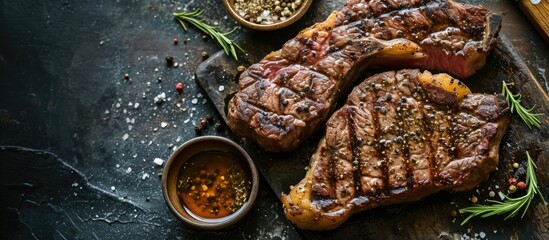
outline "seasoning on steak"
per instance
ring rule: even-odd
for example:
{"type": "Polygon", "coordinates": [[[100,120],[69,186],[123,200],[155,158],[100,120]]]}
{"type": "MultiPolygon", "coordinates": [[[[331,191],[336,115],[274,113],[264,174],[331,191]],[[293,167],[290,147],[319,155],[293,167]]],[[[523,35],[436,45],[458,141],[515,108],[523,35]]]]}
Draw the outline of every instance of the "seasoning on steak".
{"type": "Polygon", "coordinates": [[[351,92],[345,105],[333,114],[327,123],[327,130],[316,151],[311,158],[308,172],[303,180],[291,189],[288,195],[282,194],[282,200],[286,216],[300,228],[312,230],[330,230],[342,224],[351,214],[379,206],[415,201],[442,190],[463,191],[474,189],[481,181],[485,181],[498,164],[498,152],[499,144],[510,122],[508,105],[502,95],[472,94],[464,84],[446,74],[431,75],[429,71],[405,70],[377,74],[365,80],[351,92]]]}
{"type": "Polygon", "coordinates": [[[500,25],[500,17],[481,7],[458,3],[448,0],[420,1],[408,0],[400,1],[378,0],[374,1],[360,0],[349,0],[341,12],[335,12],[326,20],[300,32],[297,36],[286,43],[281,50],[271,53],[258,63],[251,66],[242,74],[239,81],[240,90],[230,101],[228,109],[228,126],[237,134],[257,142],[264,149],[270,151],[287,151],[295,149],[323,123],[334,109],[335,102],[340,95],[347,92],[357,79],[370,69],[380,67],[415,67],[444,71],[459,77],[468,77],[484,66],[487,55],[495,44],[500,25]]]}

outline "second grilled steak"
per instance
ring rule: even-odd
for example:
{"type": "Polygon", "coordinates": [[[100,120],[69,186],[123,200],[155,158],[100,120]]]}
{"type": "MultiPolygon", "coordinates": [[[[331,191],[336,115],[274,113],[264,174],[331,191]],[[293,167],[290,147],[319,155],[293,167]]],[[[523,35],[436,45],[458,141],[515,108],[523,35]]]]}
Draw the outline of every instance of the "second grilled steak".
{"type": "Polygon", "coordinates": [[[468,77],[484,66],[487,55],[495,44],[500,25],[500,18],[484,8],[455,2],[449,0],[401,1],[375,0],[349,0],[341,11],[333,14],[325,21],[304,30],[285,44],[281,50],[271,53],[258,63],[251,66],[241,75],[239,92],[229,102],[227,118],[230,129],[241,136],[255,141],[264,149],[277,152],[293,150],[321,126],[331,113],[338,97],[354,85],[355,80],[374,67],[419,67],[425,69],[434,69],[450,73],[458,77],[468,77]]]}
{"type": "Polygon", "coordinates": [[[399,70],[374,75],[355,87],[344,106],[333,114],[327,123],[326,134],[311,159],[309,169],[304,179],[290,190],[290,194],[282,196],[286,216],[300,228],[312,230],[330,230],[342,224],[352,213],[380,206],[414,201],[441,190],[456,191],[471,190],[488,177],[498,164],[498,151],[500,142],[510,122],[508,105],[502,95],[472,94],[465,85],[446,74],[433,75],[426,71],[422,73],[418,70],[399,70]]]}

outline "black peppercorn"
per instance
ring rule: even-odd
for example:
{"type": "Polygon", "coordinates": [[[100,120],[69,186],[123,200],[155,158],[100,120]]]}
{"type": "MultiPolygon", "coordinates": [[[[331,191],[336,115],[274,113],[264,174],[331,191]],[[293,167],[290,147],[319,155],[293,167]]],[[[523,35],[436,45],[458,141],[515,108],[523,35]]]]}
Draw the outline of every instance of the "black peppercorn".
{"type": "Polygon", "coordinates": [[[196,125],[194,129],[196,130],[194,131],[198,134],[201,134],[203,130],[203,128],[201,124],[197,124],[199,125],[196,125]]]}
{"type": "Polygon", "coordinates": [[[174,61],[174,60],[173,56],[168,55],[168,56],[165,57],[166,62],[169,66],[173,65],[174,61]]]}
{"type": "Polygon", "coordinates": [[[214,126],[217,131],[223,131],[224,129],[224,127],[222,123],[221,122],[217,122],[214,126]]]}
{"type": "Polygon", "coordinates": [[[213,123],[213,118],[209,113],[206,117],[206,119],[209,123],[213,123]]]}

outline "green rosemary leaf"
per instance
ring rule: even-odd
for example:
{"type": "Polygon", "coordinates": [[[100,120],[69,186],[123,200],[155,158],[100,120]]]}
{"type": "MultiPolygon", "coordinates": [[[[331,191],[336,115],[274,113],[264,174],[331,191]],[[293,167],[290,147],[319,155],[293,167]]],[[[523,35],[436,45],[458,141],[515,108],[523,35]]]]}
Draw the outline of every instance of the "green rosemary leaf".
{"type": "Polygon", "coordinates": [[[532,126],[540,128],[541,124],[539,117],[543,115],[542,113],[533,113],[535,106],[529,109],[528,109],[521,105],[521,100],[522,94],[514,94],[509,90],[508,85],[514,85],[514,83],[507,83],[503,80],[502,94],[506,99],[509,105],[510,105],[510,109],[512,113],[516,112],[519,116],[527,125],[531,130],[532,126]]]}
{"type": "Polygon", "coordinates": [[[226,36],[234,32],[238,27],[233,28],[231,31],[224,33],[219,32],[218,28],[207,24],[203,22],[203,20],[197,18],[205,11],[202,9],[198,9],[192,12],[187,12],[173,13],[173,15],[178,21],[186,32],[187,28],[184,22],[189,23],[210,36],[214,40],[222,47],[226,54],[231,56],[238,60],[238,55],[237,50],[244,53],[244,50],[233,41],[226,36]]]}

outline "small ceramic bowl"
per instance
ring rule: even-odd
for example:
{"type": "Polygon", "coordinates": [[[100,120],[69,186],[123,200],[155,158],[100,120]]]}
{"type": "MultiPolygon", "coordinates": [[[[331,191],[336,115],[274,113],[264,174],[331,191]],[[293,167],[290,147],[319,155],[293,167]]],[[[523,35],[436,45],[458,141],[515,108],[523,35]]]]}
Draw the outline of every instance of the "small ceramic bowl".
{"type": "Polygon", "coordinates": [[[237,222],[246,215],[251,208],[258,194],[259,185],[258,172],[252,160],[245,150],[234,142],[226,138],[214,136],[202,136],[190,140],[181,145],[169,158],[164,167],[162,174],[162,188],[164,198],[170,210],[176,217],[181,222],[195,228],[205,230],[216,230],[228,227],[237,222]],[[231,154],[241,161],[242,166],[247,168],[252,184],[248,200],[235,212],[225,217],[206,219],[198,217],[193,217],[194,213],[189,213],[178,198],[177,185],[179,174],[184,162],[190,159],[198,154],[213,151],[218,151],[231,154]]]}
{"type": "Polygon", "coordinates": [[[244,18],[236,11],[235,4],[235,0],[223,0],[225,6],[231,16],[238,22],[242,25],[252,29],[268,31],[269,30],[274,30],[282,28],[290,25],[295,22],[303,16],[306,12],[310,6],[313,0],[302,0],[302,2],[298,9],[297,9],[288,17],[284,21],[279,21],[269,24],[263,24],[252,22],[244,18]]]}

